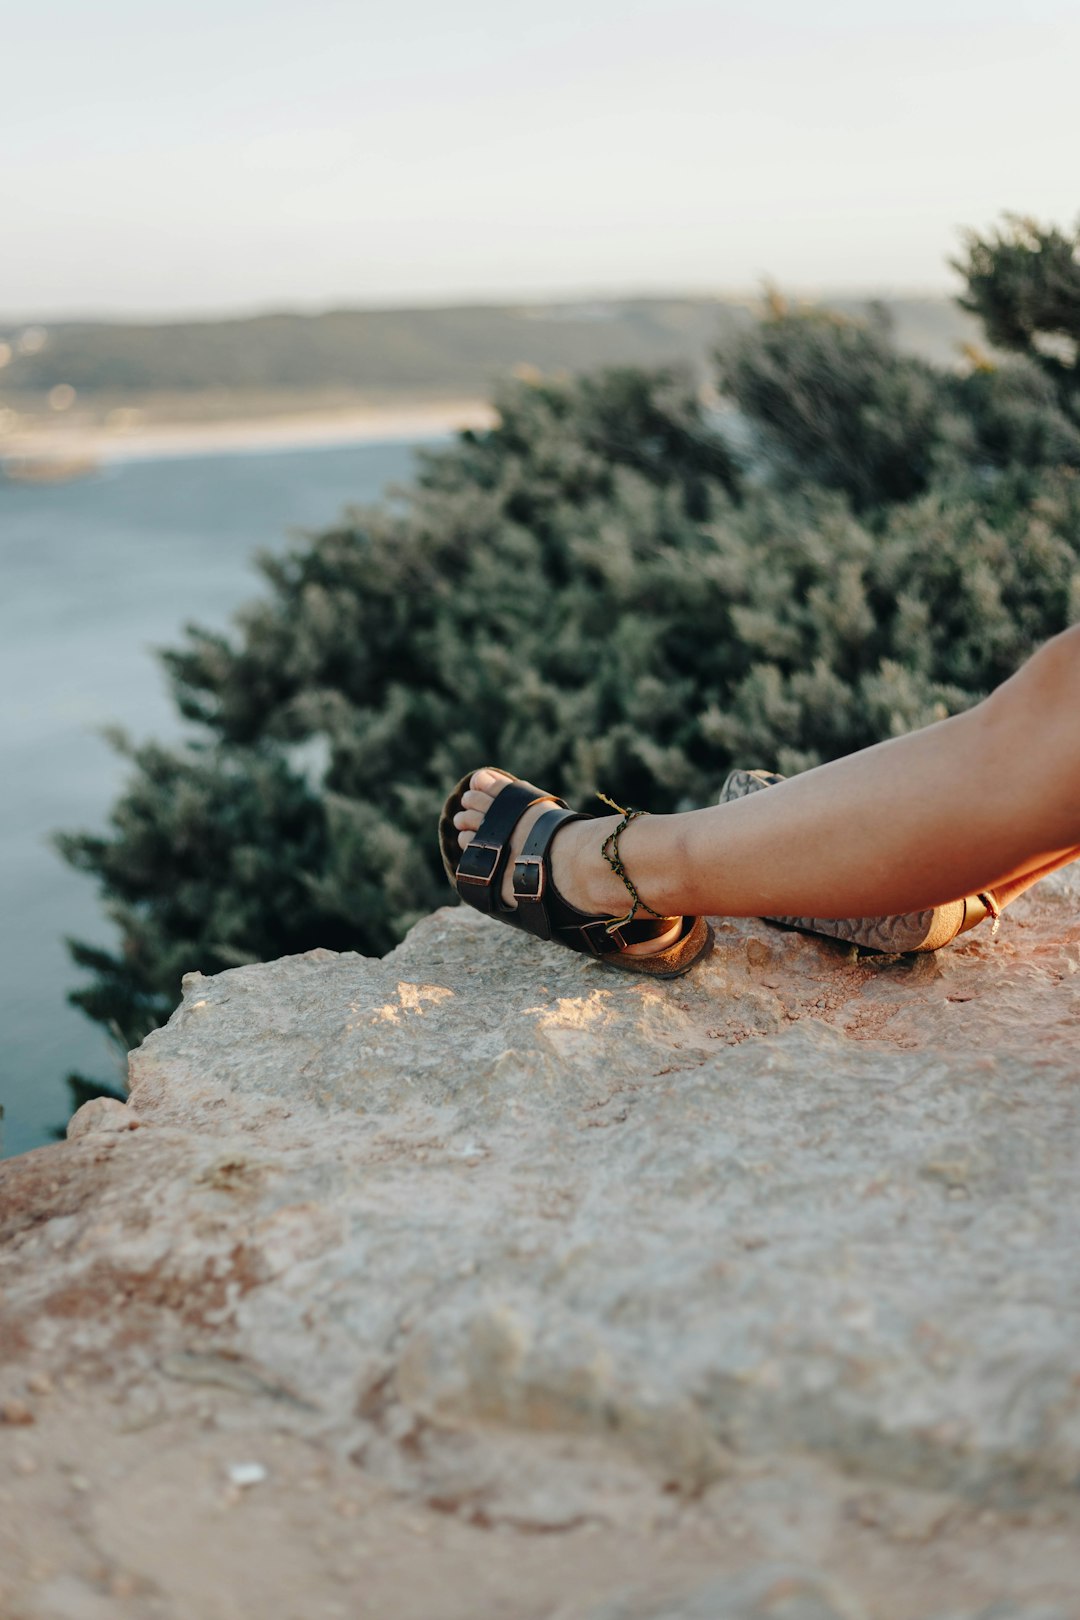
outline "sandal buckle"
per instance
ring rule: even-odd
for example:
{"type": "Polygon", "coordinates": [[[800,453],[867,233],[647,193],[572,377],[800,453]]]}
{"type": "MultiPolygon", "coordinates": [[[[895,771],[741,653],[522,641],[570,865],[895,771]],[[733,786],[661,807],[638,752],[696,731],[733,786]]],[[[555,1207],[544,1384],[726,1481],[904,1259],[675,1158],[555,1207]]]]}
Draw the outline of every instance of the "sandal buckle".
{"type": "Polygon", "coordinates": [[[545,884],[545,876],[543,858],[536,856],[520,856],[515,860],[513,879],[513,891],[515,899],[519,902],[542,903],[545,884]]]}
{"type": "Polygon", "coordinates": [[[458,883],[467,883],[485,886],[490,884],[496,868],[502,846],[478,843],[474,839],[463,852],[456,871],[456,879],[458,883]],[[480,871],[463,870],[467,864],[480,866],[480,871]],[[478,862],[474,857],[481,857],[478,862]],[[483,857],[490,857],[486,862],[483,857]],[[486,864],[487,870],[482,870],[486,864]]]}
{"type": "Polygon", "coordinates": [[[593,954],[598,957],[609,955],[614,951],[625,949],[627,942],[619,926],[609,931],[608,922],[601,918],[579,927],[579,931],[586,941],[593,954]]]}

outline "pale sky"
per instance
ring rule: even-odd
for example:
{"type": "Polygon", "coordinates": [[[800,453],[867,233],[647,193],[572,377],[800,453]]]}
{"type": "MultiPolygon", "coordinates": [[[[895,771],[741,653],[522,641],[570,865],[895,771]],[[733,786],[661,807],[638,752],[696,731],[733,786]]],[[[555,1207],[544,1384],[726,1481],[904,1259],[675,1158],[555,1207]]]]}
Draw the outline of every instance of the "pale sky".
{"type": "Polygon", "coordinates": [[[188,0],[168,8],[147,0],[0,0],[0,315],[155,314],[521,298],[598,292],[755,290],[766,276],[789,289],[949,290],[961,226],[989,227],[1008,209],[1071,228],[1080,213],[1080,9],[1075,0],[889,0],[460,0],[188,0]]]}

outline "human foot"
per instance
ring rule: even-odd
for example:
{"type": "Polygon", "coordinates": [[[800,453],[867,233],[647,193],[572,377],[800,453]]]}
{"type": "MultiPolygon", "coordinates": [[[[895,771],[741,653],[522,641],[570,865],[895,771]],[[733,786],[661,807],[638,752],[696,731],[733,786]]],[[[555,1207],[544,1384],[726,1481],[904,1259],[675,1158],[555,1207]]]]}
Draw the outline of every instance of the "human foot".
{"type": "MultiPolygon", "coordinates": [[[[568,822],[559,831],[550,848],[551,874],[554,887],[567,903],[588,914],[615,917],[625,913],[630,898],[622,883],[604,862],[601,852],[605,839],[619,826],[619,817],[611,816],[568,822]]],[[[464,851],[473,840],[500,792],[515,779],[489,766],[474,772],[460,801],[462,808],[452,817],[459,846],[464,851]]],[[[515,909],[514,864],[539,818],[552,808],[549,800],[528,809],[521,815],[510,837],[510,855],[501,884],[500,897],[504,908],[515,909]]],[[[683,918],[672,918],[670,927],[646,940],[624,944],[623,951],[630,955],[652,955],[677,943],[683,931],[683,918]]]]}
{"type": "Polygon", "coordinates": [[[712,930],[703,916],[625,915],[627,896],[620,879],[603,867],[603,842],[620,827],[635,834],[629,860],[661,906],[660,895],[680,893],[678,836],[671,837],[663,818],[649,818],[630,827],[610,817],[592,818],[573,811],[565,802],[535,785],[491,768],[463,777],[448,795],[439,820],[439,849],[448,880],[460,899],[487,917],[592,958],[612,968],[659,978],[676,978],[690,970],[712,947],[712,930]],[[556,838],[560,845],[558,883],[552,857],[556,838]]]}

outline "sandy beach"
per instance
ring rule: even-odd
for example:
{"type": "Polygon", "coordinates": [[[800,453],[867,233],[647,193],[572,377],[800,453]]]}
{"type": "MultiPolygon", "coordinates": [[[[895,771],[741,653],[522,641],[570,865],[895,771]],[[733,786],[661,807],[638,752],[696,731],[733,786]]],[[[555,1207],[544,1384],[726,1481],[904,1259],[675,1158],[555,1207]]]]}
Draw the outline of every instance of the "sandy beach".
{"type": "Polygon", "coordinates": [[[11,469],[40,467],[46,477],[50,468],[90,466],[123,461],[298,448],[401,439],[421,439],[468,428],[489,427],[496,416],[489,402],[467,398],[305,412],[283,415],[241,417],[232,420],[119,422],[70,419],[43,424],[38,421],[0,436],[0,463],[11,469]]]}

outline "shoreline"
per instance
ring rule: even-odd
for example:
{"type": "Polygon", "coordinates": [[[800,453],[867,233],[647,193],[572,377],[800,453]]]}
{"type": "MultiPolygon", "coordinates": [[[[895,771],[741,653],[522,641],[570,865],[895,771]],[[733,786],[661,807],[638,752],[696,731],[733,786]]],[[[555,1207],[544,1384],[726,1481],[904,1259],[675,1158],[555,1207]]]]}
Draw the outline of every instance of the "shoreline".
{"type": "Polygon", "coordinates": [[[0,469],[6,464],[40,467],[46,475],[69,466],[88,469],[131,461],[265,451],[302,449],[437,436],[471,428],[488,428],[498,415],[488,401],[461,399],[391,407],[383,406],[204,422],[155,423],[119,429],[90,424],[15,432],[0,438],[0,469]]]}

